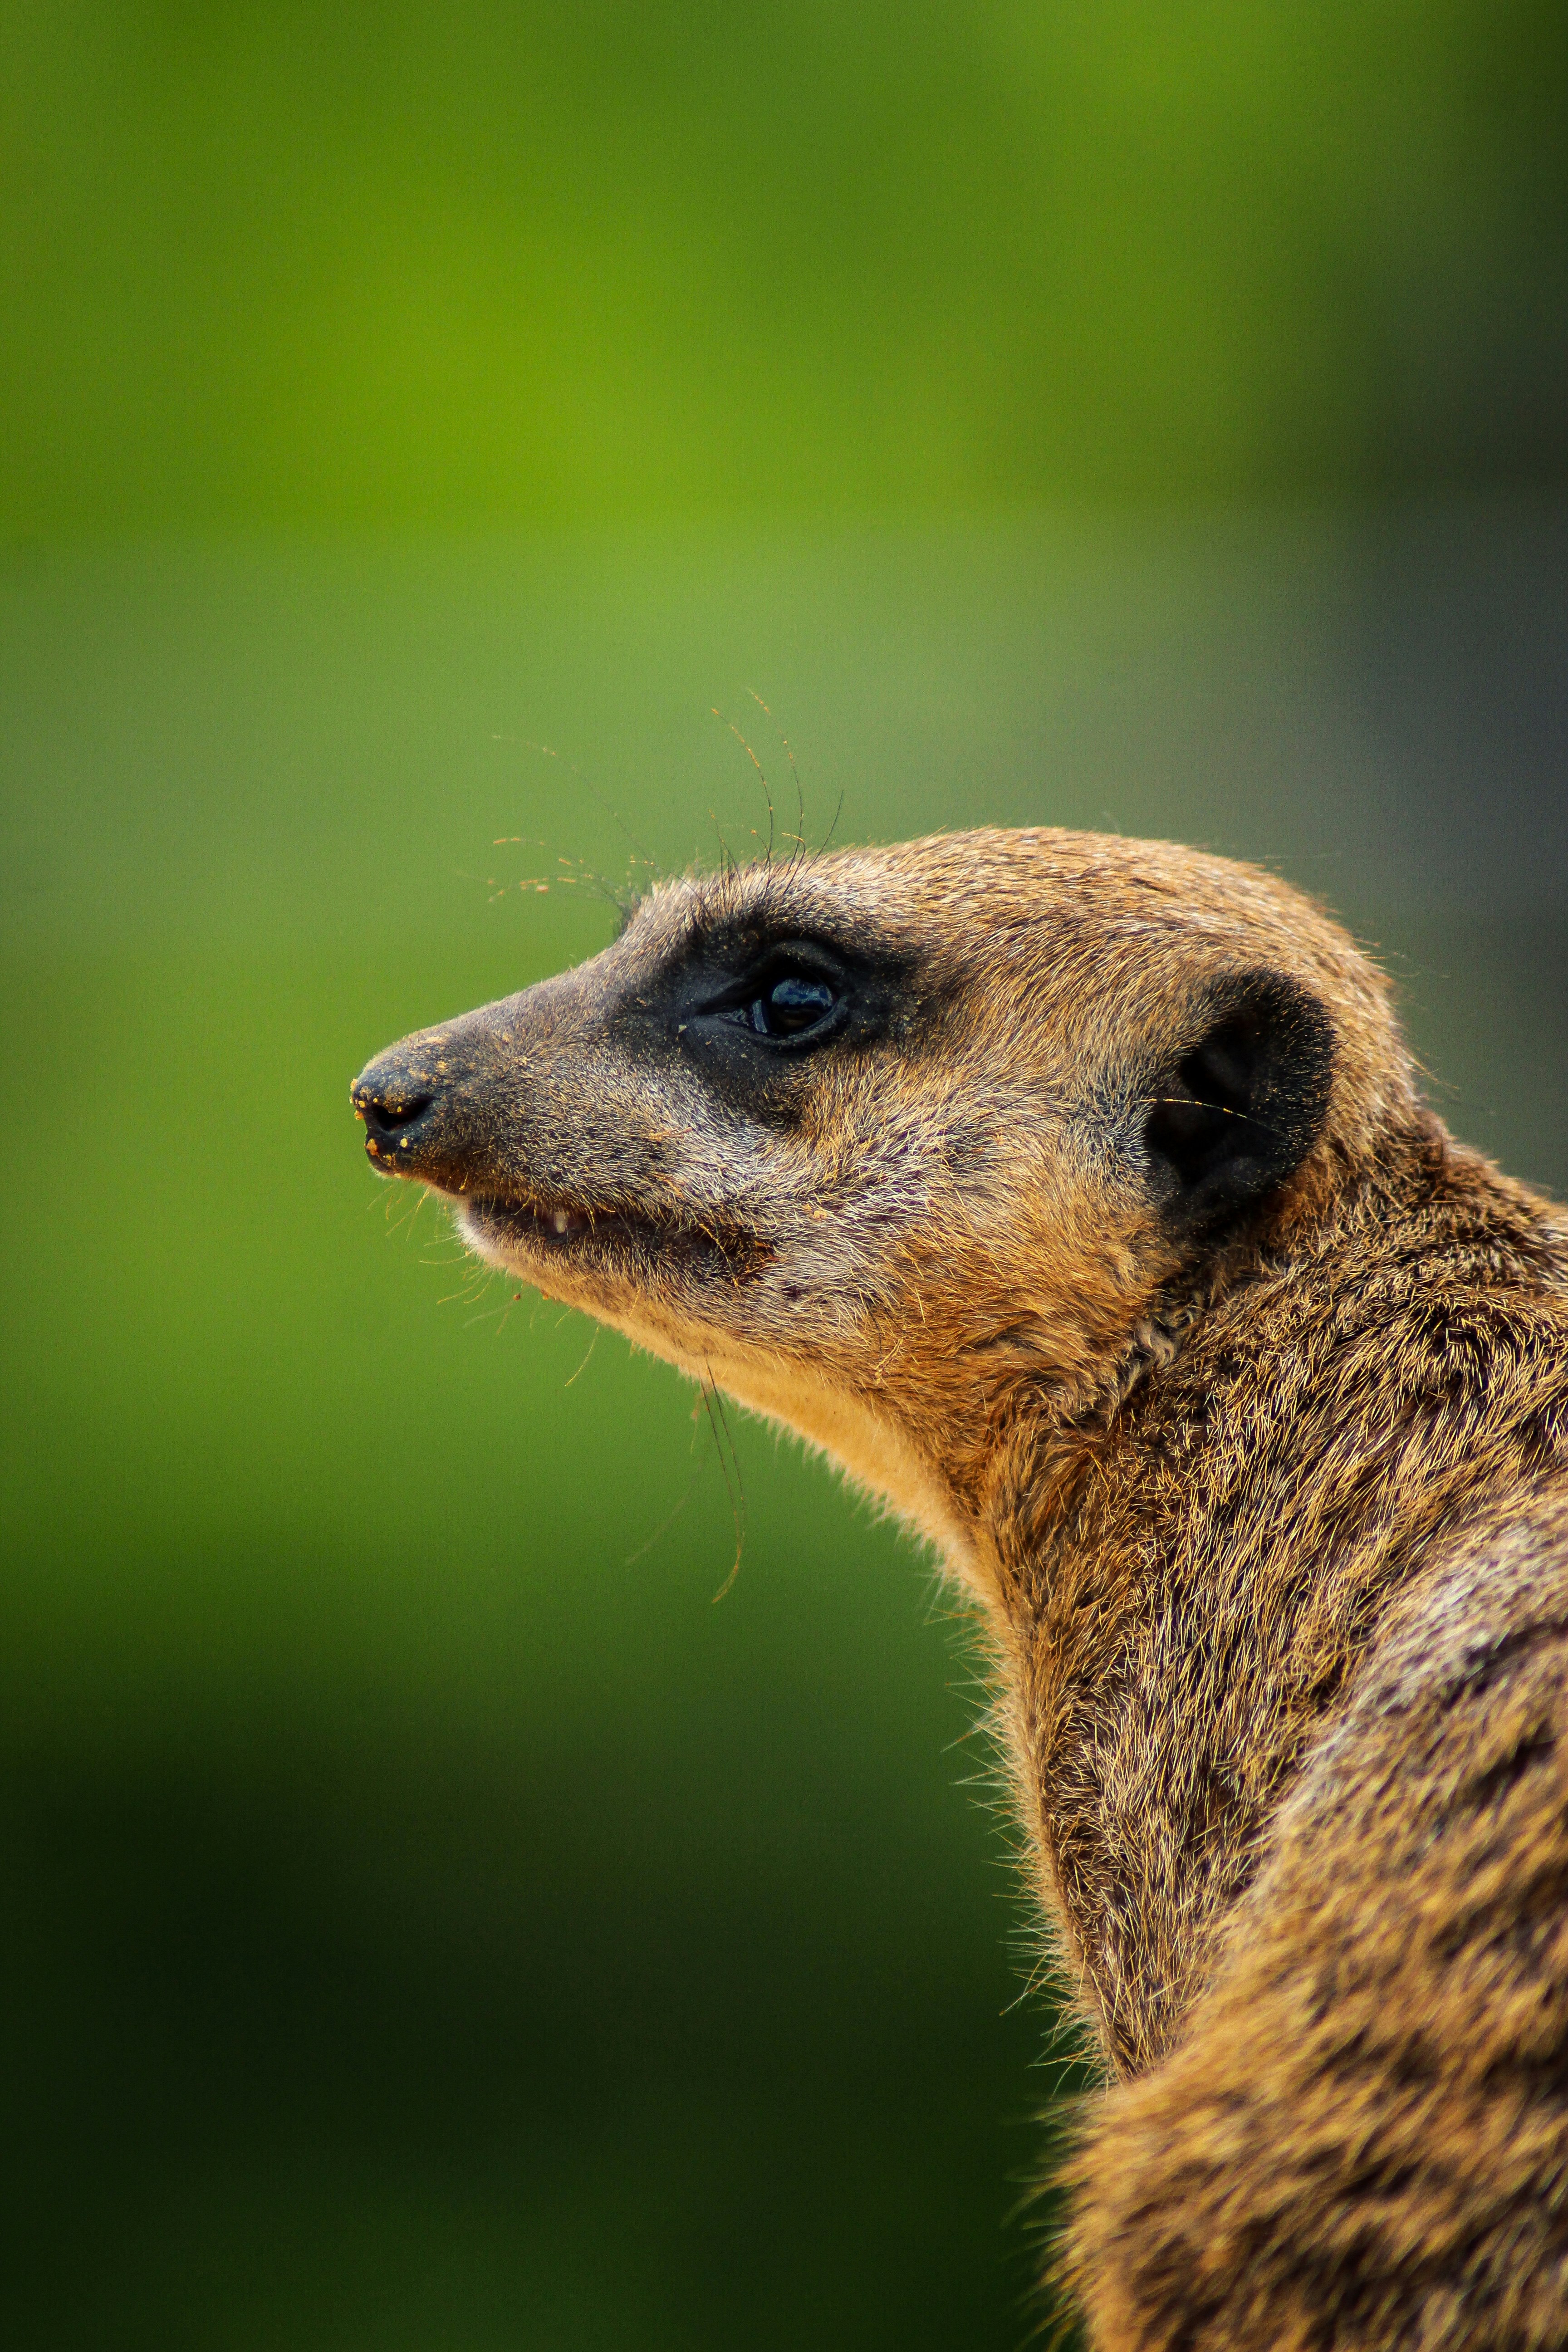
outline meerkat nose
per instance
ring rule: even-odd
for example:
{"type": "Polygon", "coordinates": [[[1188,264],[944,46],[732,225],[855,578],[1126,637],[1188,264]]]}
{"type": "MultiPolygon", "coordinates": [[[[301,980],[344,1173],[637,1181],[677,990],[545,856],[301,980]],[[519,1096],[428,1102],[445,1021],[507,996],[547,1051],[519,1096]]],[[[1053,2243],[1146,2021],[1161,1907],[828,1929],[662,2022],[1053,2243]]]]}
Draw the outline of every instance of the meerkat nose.
{"type": "Polygon", "coordinates": [[[369,1066],[354,1082],[351,1089],[351,1108],[367,1129],[366,1151],[373,1163],[383,1170],[399,1173],[413,1154],[437,1097],[434,1090],[419,1082],[423,1074],[411,1071],[392,1055],[369,1066]]]}
{"type": "Polygon", "coordinates": [[[412,1127],[430,1107],[431,1097],[416,1093],[412,1096],[378,1097],[366,1094],[361,1096],[354,1105],[357,1114],[371,1130],[378,1136],[393,1135],[412,1127]]]}

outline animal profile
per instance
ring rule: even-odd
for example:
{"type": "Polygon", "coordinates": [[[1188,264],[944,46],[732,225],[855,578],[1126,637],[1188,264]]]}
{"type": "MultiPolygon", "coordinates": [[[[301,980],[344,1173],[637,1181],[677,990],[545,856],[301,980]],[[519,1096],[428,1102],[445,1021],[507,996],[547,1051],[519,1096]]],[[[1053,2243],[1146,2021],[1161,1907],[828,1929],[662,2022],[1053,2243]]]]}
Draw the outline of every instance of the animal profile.
{"type": "Polygon", "coordinates": [[[1069,2167],[1073,2206],[1061,2258],[1098,2352],[1543,2352],[1568,2343],[1568,1220],[1449,1136],[1422,1101],[1383,976],[1318,906],[1266,873],[1174,846],[1047,830],[990,831],[777,861],[658,885],[610,948],[576,970],[406,1039],[369,1065],[352,1094],[374,1165],[440,1192],[471,1248],[819,1446],[935,1547],[987,1629],[1016,1805],[1070,1996],[1104,2063],[1069,2167]]]}

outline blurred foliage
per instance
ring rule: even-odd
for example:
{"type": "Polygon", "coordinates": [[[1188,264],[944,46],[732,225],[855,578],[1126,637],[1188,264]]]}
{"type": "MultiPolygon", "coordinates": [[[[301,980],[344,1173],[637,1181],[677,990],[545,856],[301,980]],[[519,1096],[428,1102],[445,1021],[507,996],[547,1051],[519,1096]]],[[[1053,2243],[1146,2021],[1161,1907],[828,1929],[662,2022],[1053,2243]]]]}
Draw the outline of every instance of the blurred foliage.
{"type": "Polygon", "coordinates": [[[1568,447],[1568,18],[1555,0],[992,0],[960,11],[931,0],[64,0],[5,9],[0,281],[9,352],[0,393],[4,516],[13,530],[313,520],[375,525],[706,512],[1287,495],[1561,472],[1568,447]]]}

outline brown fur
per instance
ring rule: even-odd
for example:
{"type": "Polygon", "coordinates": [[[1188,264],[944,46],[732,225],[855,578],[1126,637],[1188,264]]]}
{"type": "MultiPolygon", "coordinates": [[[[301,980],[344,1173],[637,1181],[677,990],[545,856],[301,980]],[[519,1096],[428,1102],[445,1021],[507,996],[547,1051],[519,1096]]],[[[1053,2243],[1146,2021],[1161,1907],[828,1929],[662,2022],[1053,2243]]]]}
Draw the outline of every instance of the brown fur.
{"type": "Polygon", "coordinates": [[[1420,1105],[1381,978],[1321,910],[1268,876],[1168,846],[1039,832],[973,834],[663,886],[592,964],[392,1050],[355,1087],[374,1159],[449,1194],[476,1247],[823,1446],[931,1538],[984,1609],[996,1651],[1012,1765],[1047,1910],[1109,2074],[1079,2150],[1068,2265],[1101,2348],[1553,2347],[1568,2340],[1568,1755],[1561,1733],[1568,1630],[1568,1232],[1556,1210],[1455,1144],[1420,1105]],[[1208,1101],[1187,1060],[1237,1002],[1264,1042],[1237,1129],[1214,1116],[1221,1152],[1272,1133],[1284,1160],[1237,1208],[1198,1216],[1180,1122],[1208,1101]],[[827,938],[846,962],[850,1024],[818,1053],[755,1044],[704,1008],[784,943],[827,938]]]}

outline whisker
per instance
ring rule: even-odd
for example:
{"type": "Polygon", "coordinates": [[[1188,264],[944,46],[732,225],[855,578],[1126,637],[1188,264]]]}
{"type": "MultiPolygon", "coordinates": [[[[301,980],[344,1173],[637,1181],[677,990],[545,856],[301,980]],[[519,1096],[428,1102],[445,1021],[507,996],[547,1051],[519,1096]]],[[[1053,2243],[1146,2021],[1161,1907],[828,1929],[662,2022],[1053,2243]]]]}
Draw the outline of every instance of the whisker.
{"type": "Polygon", "coordinates": [[[731,1505],[736,1537],[736,1552],[728,1575],[713,1598],[715,1603],[726,1597],[739,1574],[744,1538],[744,1495],[738,1456],[720,1391],[709,1368],[705,1367],[705,1381],[702,1393],[731,1505]],[[729,1459],[725,1454],[725,1441],[729,1447],[729,1459]]]}
{"type": "Polygon", "coordinates": [[[708,1456],[703,1455],[699,1461],[685,1489],[670,1510],[647,1538],[623,1563],[628,1567],[640,1561],[668,1530],[689,1503],[706,1467],[708,1456]]]}
{"type": "Polygon", "coordinates": [[[577,766],[552,748],[529,739],[517,739],[496,733],[490,740],[521,746],[557,761],[571,772],[604,813],[609,816],[628,842],[639,859],[657,877],[659,873],[658,863],[646,849],[622,815],[577,766]]]}
{"type": "MultiPolygon", "coordinates": [[[[742,745],[755,770],[763,789],[769,819],[768,838],[764,852],[764,863],[771,865],[773,846],[775,818],[771,789],[756,752],[741,730],[724,713],[713,706],[712,715],[720,719],[742,745]]],[[[753,695],[753,699],[761,700],[753,695]]]]}
{"type": "Polygon", "coordinates": [[[797,829],[795,837],[797,856],[805,854],[805,838],[804,790],[790,742],[770,708],[760,695],[749,688],[752,698],[769,719],[784,749],[795,786],[797,800],[797,829]]]}

